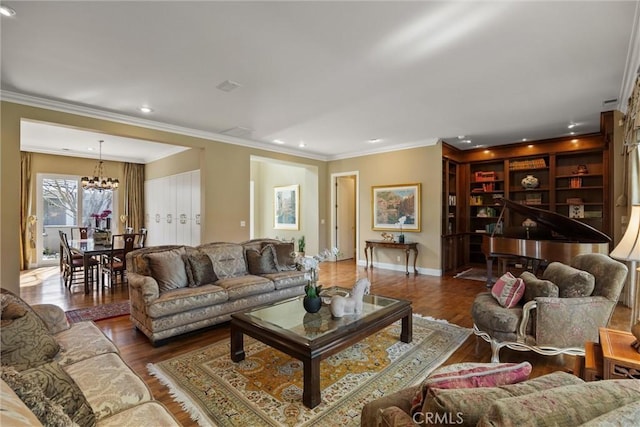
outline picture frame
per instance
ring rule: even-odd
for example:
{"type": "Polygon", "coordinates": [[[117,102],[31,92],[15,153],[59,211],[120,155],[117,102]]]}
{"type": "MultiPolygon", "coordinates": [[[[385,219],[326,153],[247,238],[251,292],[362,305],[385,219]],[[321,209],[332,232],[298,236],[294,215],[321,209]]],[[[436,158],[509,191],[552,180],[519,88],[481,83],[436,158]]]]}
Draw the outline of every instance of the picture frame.
{"type": "Polygon", "coordinates": [[[299,185],[293,185],[274,187],[274,228],[284,230],[299,230],[300,226],[299,217],[300,208],[299,197],[299,185]]]}
{"type": "Polygon", "coordinates": [[[382,231],[398,231],[421,232],[421,226],[420,208],[421,204],[421,183],[408,184],[377,186],[372,186],[372,229],[382,231]],[[404,216],[405,221],[400,228],[399,219],[404,216]]]}

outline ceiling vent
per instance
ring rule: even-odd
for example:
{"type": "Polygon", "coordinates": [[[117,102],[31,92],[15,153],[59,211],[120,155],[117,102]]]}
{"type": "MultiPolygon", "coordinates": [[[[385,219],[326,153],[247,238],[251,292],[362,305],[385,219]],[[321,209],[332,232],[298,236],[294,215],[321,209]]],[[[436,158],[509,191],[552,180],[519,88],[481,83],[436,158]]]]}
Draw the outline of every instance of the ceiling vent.
{"type": "Polygon", "coordinates": [[[216,86],[219,90],[227,92],[230,92],[242,86],[237,82],[229,80],[226,80],[216,86]]]}
{"type": "Polygon", "coordinates": [[[602,105],[603,107],[603,111],[608,111],[614,109],[616,109],[618,105],[618,100],[616,97],[615,99],[611,99],[603,101],[602,105]]]}
{"type": "Polygon", "coordinates": [[[246,127],[237,126],[237,127],[230,128],[223,131],[220,133],[226,135],[240,138],[247,137],[252,133],[253,129],[246,127]]]}

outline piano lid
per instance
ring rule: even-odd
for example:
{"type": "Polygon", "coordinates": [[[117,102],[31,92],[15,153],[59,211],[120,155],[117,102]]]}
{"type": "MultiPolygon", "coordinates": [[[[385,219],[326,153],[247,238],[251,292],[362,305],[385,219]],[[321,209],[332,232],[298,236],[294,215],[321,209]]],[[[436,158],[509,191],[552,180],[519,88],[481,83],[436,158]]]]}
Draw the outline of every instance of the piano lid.
{"type": "Polygon", "coordinates": [[[545,210],[514,202],[507,199],[502,199],[504,207],[517,212],[534,221],[547,227],[559,235],[564,236],[567,240],[577,242],[600,242],[604,243],[611,242],[611,238],[600,231],[584,223],[551,211],[545,210]]]}

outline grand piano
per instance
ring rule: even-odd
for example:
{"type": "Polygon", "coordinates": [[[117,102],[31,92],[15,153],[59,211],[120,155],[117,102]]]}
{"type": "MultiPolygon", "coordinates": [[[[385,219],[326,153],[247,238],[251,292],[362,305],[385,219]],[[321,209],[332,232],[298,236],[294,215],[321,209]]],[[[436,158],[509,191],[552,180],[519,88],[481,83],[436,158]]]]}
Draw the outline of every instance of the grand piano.
{"type": "Polygon", "coordinates": [[[536,227],[520,227],[504,228],[504,235],[483,235],[481,249],[487,260],[487,287],[492,285],[493,260],[497,258],[525,258],[533,261],[538,265],[545,263],[556,261],[568,264],[575,255],[586,253],[599,253],[608,254],[611,238],[598,230],[581,222],[553,212],[517,203],[507,199],[502,199],[503,207],[498,221],[502,220],[506,208],[536,222],[536,227]]]}

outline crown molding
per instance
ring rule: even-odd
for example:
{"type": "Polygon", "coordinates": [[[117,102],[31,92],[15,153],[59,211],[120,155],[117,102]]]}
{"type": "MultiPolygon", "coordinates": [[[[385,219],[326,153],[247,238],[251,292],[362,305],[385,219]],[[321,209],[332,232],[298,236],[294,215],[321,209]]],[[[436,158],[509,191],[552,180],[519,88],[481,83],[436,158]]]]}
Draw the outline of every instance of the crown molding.
{"type": "Polygon", "coordinates": [[[329,160],[326,156],[289,149],[285,147],[271,147],[261,143],[221,134],[205,131],[149,120],[75,104],[4,90],[0,94],[0,100],[34,107],[41,108],[103,120],[161,131],[213,141],[248,147],[271,152],[282,153],[305,158],[324,161],[329,160]]]}

